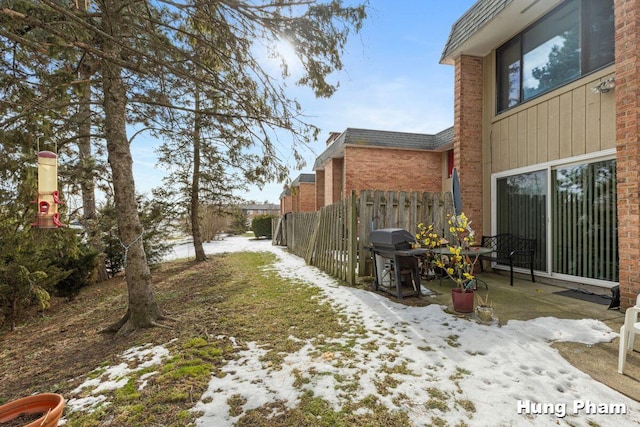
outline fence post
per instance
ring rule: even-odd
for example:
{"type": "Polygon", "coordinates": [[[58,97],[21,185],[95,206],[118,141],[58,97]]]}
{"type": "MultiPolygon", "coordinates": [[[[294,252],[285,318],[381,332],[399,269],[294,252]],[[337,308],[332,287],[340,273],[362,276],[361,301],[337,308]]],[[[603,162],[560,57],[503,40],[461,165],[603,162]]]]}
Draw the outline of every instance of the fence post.
{"type": "Polygon", "coordinates": [[[347,265],[347,275],[348,273],[347,282],[354,287],[356,275],[355,271],[357,263],[357,202],[356,191],[352,189],[348,205],[348,213],[347,217],[348,223],[348,243],[347,254],[348,258],[347,265]]]}

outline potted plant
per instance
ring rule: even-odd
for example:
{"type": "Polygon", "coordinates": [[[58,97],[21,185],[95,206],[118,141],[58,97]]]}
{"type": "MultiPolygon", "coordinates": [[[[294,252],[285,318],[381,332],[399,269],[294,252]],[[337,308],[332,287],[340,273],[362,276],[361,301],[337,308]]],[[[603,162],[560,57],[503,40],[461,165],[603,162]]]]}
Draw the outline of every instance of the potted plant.
{"type": "Polygon", "coordinates": [[[474,244],[474,233],[470,226],[471,223],[463,212],[459,215],[450,215],[448,219],[450,239],[447,246],[448,250],[435,252],[435,248],[441,246],[441,239],[434,230],[432,225],[426,226],[421,223],[417,225],[419,230],[415,237],[422,246],[432,250],[425,255],[425,262],[439,269],[457,284],[451,292],[454,310],[458,312],[468,313],[473,312],[474,304],[474,264],[464,252],[474,244]]]}
{"type": "Polygon", "coordinates": [[[475,313],[478,320],[483,323],[491,323],[494,318],[493,308],[492,303],[489,301],[488,292],[484,298],[478,293],[476,296],[477,298],[477,305],[475,309],[475,313]]]}
{"type": "Polygon", "coordinates": [[[49,393],[40,393],[8,402],[0,406],[0,424],[14,422],[10,425],[20,425],[26,427],[56,427],[62,415],[65,402],[63,396],[59,394],[49,393]]]}

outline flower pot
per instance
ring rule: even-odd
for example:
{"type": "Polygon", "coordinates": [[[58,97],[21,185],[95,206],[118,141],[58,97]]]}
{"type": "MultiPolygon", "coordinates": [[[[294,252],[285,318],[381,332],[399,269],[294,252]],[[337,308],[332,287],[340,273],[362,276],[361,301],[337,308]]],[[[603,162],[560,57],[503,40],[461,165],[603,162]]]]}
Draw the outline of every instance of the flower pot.
{"type": "Polygon", "coordinates": [[[42,414],[37,419],[29,418],[29,422],[23,427],[57,427],[63,411],[65,402],[61,395],[52,393],[43,393],[26,397],[11,401],[0,406],[0,423],[5,423],[24,415],[27,416],[34,414],[42,414]]]}
{"type": "Polygon", "coordinates": [[[479,320],[484,323],[489,323],[493,321],[493,309],[492,307],[484,306],[478,306],[475,310],[476,315],[478,319],[479,320]]]}
{"type": "Polygon", "coordinates": [[[451,291],[451,295],[453,303],[453,307],[456,312],[465,313],[470,313],[474,311],[474,290],[467,290],[459,288],[453,288],[451,291]]]}

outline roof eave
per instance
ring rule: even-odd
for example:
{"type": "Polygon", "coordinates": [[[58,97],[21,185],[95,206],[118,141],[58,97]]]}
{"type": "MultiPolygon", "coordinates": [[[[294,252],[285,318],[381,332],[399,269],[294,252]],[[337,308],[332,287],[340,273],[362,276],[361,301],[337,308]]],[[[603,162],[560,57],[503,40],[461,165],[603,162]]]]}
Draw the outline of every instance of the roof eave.
{"type": "Polygon", "coordinates": [[[564,0],[480,0],[461,17],[453,26],[442,54],[440,64],[455,65],[455,59],[463,55],[482,57],[489,55],[491,51],[505,42],[562,2],[564,0]]]}

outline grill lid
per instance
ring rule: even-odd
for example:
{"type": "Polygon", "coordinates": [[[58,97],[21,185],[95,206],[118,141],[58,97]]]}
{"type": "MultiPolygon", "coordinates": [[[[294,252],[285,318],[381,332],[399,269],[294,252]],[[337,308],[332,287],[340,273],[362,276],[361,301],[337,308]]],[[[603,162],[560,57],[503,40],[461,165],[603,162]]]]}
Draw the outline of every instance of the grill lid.
{"type": "Polygon", "coordinates": [[[406,230],[399,228],[386,228],[384,229],[373,230],[370,235],[371,246],[375,249],[391,249],[400,250],[411,249],[414,242],[415,244],[415,236],[406,230]]]}

